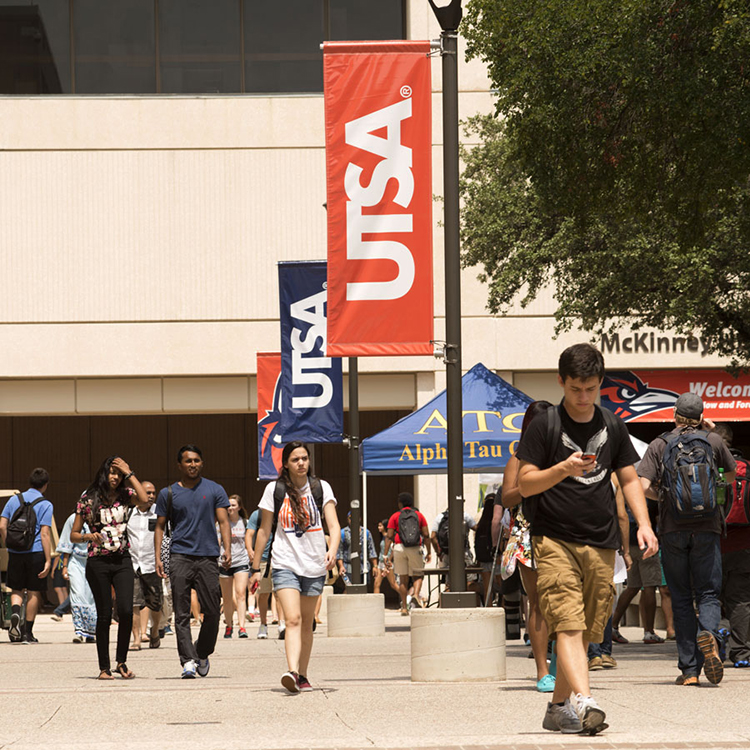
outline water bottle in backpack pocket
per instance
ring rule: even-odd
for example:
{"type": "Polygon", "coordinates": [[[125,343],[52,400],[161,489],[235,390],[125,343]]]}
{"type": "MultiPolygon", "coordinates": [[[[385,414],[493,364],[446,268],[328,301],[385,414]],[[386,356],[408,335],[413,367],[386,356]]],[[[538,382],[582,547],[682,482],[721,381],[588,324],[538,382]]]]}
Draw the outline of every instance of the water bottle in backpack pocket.
{"type": "Polygon", "coordinates": [[[670,511],[677,522],[690,522],[713,518],[717,512],[717,487],[718,469],[713,449],[708,440],[708,432],[689,429],[676,434],[666,433],[660,436],[666,443],[662,458],[662,472],[661,483],[662,499],[669,504],[670,511]]]}

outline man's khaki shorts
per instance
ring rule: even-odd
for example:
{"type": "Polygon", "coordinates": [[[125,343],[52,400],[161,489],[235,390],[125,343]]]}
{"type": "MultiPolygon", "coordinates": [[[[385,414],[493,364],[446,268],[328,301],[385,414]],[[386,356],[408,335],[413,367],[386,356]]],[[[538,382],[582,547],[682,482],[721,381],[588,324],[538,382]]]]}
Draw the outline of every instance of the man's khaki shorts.
{"type": "Polygon", "coordinates": [[[415,570],[422,570],[424,567],[424,561],[419,547],[405,547],[400,543],[394,545],[393,562],[393,569],[396,575],[421,576],[421,573],[416,575],[415,570]]]}
{"type": "Polygon", "coordinates": [[[627,587],[637,589],[644,587],[657,587],[662,585],[662,570],[659,556],[657,555],[644,559],[642,550],[636,545],[631,545],[630,552],[632,563],[627,575],[627,587]]]}
{"type": "Polygon", "coordinates": [[[600,644],[608,620],[612,613],[614,597],[613,575],[614,571],[615,550],[571,543],[547,537],[534,536],[532,541],[538,576],[537,587],[541,612],[548,626],[550,637],[561,631],[583,631],[583,640],[600,644]]]}

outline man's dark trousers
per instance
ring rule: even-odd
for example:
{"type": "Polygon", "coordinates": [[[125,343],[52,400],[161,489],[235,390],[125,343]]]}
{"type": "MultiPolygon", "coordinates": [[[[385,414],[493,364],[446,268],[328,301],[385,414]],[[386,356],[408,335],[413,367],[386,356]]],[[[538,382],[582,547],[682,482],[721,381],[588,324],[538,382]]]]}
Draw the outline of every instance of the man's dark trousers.
{"type": "Polygon", "coordinates": [[[722,580],[720,537],[719,533],[699,531],[678,531],[662,534],[661,539],[662,562],[667,585],[671,592],[678,654],[678,665],[683,675],[698,676],[703,666],[704,658],[697,645],[696,637],[699,630],[707,630],[717,638],[721,613],[719,597],[722,580]],[[694,599],[698,609],[698,618],[695,614],[694,599]]]}
{"type": "Polygon", "coordinates": [[[180,661],[183,665],[190,660],[204,659],[214,652],[220,623],[220,609],[221,601],[218,563],[216,558],[173,553],[170,558],[170,573],[177,644],[180,661]],[[196,591],[203,617],[198,638],[194,645],[192,640],[190,624],[191,616],[191,589],[196,591]]]}
{"type": "Polygon", "coordinates": [[[732,551],[724,554],[722,558],[724,575],[721,597],[726,616],[729,620],[730,634],[727,644],[727,654],[730,660],[735,663],[739,661],[750,661],[750,549],[732,551]]]}

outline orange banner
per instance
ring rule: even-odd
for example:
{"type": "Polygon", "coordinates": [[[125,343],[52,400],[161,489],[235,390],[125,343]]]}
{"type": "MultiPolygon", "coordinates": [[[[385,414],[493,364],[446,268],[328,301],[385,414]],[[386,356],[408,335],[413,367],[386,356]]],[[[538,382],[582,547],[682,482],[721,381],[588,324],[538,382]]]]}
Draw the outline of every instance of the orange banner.
{"type": "Polygon", "coordinates": [[[281,353],[258,352],[256,356],[257,376],[257,408],[259,468],[258,475],[259,479],[272,479],[277,477],[281,466],[281,459],[283,448],[280,437],[281,409],[281,353]]]}
{"type": "Polygon", "coordinates": [[[380,356],[432,354],[433,320],[431,130],[430,42],[398,41],[394,42],[332,43],[324,44],[324,71],[328,220],[328,356],[380,356]]]}

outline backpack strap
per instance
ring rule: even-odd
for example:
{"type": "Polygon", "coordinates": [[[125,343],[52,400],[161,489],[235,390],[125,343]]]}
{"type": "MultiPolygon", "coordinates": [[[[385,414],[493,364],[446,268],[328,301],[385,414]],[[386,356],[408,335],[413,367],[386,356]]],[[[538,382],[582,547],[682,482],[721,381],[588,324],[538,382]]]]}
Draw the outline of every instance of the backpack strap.
{"type": "MultiPolygon", "coordinates": [[[[278,517],[286,495],[286,488],[284,483],[281,479],[277,479],[275,483],[273,496],[274,498],[274,506],[272,527],[269,540],[273,540],[277,531],[278,517]]],[[[263,577],[266,578],[269,576],[271,565],[271,553],[269,555],[263,577]]]]}
{"type": "Polygon", "coordinates": [[[613,441],[611,445],[614,445],[615,439],[617,442],[616,450],[612,447],[610,447],[610,457],[613,457],[618,453],[621,446],[621,442],[619,422],[619,418],[610,410],[606,408],[597,407],[602,414],[608,433],[608,439],[613,441]]]}

